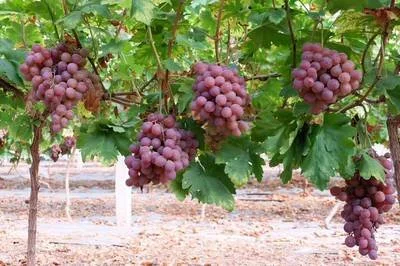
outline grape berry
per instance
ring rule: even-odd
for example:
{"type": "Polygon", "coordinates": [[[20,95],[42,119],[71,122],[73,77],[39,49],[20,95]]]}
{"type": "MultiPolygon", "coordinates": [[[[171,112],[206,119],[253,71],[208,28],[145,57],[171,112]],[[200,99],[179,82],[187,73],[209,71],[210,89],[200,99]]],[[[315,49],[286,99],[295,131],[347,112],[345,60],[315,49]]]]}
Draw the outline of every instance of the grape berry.
{"type": "Polygon", "coordinates": [[[194,65],[194,70],[196,74],[196,81],[192,88],[195,92],[195,97],[191,105],[192,111],[196,120],[208,123],[206,124],[219,134],[225,136],[233,135],[238,137],[249,128],[247,122],[241,120],[244,114],[246,106],[250,103],[250,98],[246,91],[246,87],[244,78],[239,76],[238,72],[234,69],[229,69],[228,67],[200,62],[194,65]]]}
{"type": "Polygon", "coordinates": [[[55,162],[58,160],[60,155],[69,154],[70,154],[73,148],[75,147],[76,143],[76,138],[72,136],[67,136],[66,138],[65,136],[63,143],[60,145],[56,144],[52,145],[51,149],[50,150],[50,155],[51,159],[55,162]]]}
{"type": "Polygon", "coordinates": [[[346,187],[339,187],[335,186],[330,189],[331,194],[340,200],[346,202],[344,209],[341,213],[346,222],[344,225],[344,231],[349,234],[345,240],[345,245],[351,247],[358,246],[360,255],[368,255],[371,260],[377,259],[377,252],[378,248],[376,242],[374,233],[378,227],[384,223],[383,213],[389,211],[395,202],[395,198],[393,194],[395,190],[391,180],[393,173],[393,164],[388,154],[385,156],[374,156],[381,164],[385,168],[386,174],[386,182],[382,183],[373,177],[367,180],[361,177],[357,172],[351,180],[346,180],[346,187]]]}
{"type": "Polygon", "coordinates": [[[340,53],[326,48],[322,48],[320,44],[316,43],[308,43],[303,46],[302,60],[299,67],[293,70],[292,75],[293,79],[293,88],[298,91],[300,96],[304,99],[304,101],[312,106],[311,111],[314,114],[318,114],[327,109],[328,105],[337,102],[338,98],[346,96],[358,88],[362,77],[362,73],[355,69],[355,64],[349,59],[345,53],[340,53]]]}
{"type": "Polygon", "coordinates": [[[20,66],[20,70],[25,79],[32,82],[32,96],[34,101],[43,101],[46,106],[51,113],[52,124],[51,127],[52,132],[57,133],[67,126],[69,122],[74,117],[73,108],[79,100],[81,100],[89,89],[101,86],[99,78],[97,75],[91,73],[85,69],[86,59],[88,53],[86,49],[78,49],[66,44],[59,44],[57,47],[50,49],[45,48],[39,45],[34,45],[31,52],[27,56],[24,63],[20,66]]]}
{"type": "Polygon", "coordinates": [[[125,163],[129,169],[129,174],[130,178],[126,180],[126,185],[131,186],[142,187],[146,184],[152,182],[153,184],[164,183],[175,179],[177,172],[189,166],[190,161],[194,159],[198,145],[193,133],[179,128],[176,123],[175,118],[171,115],[153,114],[149,114],[146,121],[142,124],[141,131],[138,136],[138,143],[131,145],[130,150],[133,154],[125,158],[125,163]]]}

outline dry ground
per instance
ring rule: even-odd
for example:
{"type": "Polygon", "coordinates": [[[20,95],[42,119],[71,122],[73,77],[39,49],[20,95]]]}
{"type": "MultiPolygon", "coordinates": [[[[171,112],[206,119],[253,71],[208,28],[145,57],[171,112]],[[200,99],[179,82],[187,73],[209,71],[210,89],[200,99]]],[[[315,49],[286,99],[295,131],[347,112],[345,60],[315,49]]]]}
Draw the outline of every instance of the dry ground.
{"type": "MultiPolygon", "coordinates": [[[[299,177],[292,185],[281,186],[278,179],[270,177],[262,184],[250,185],[248,189],[239,191],[236,200],[236,210],[230,213],[213,206],[207,206],[204,219],[201,218],[202,205],[190,200],[180,202],[163,187],[153,188],[150,193],[144,193],[134,190],[132,200],[133,207],[132,216],[133,220],[131,228],[119,228],[115,226],[113,182],[100,176],[112,176],[112,168],[102,169],[96,165],[99,180],[84,181],[84,175],[90,171],[86,168],[72,177],[72,211],[73,221],[68,221],[64,214],[64,193],[62,189],[62,181],[49,179],[52,189],[43,188],[40,195],[38,239],[38,265],[217,265],[400,265],[400,209],[397,205],[387,216],[387,224],[379,229],[377,236],[379,248],[379,259],[375,263],[359,255],[355,249],[348,249],[342,244],[345,236],[342,227],[342,219],[336,214],[329,229],[325,229],[323,221],[336,201],[325,192],[314,191],[309,187],[303,194],[304,181],[299,177]],[[268,194],[254,195],[261,192],[268,194]]],[[[0,265],[20,265],[25,263],[25,256],[27,228],[28,193],[27,184],[21,176],[0,180],[0,261],[0,265]]]]}

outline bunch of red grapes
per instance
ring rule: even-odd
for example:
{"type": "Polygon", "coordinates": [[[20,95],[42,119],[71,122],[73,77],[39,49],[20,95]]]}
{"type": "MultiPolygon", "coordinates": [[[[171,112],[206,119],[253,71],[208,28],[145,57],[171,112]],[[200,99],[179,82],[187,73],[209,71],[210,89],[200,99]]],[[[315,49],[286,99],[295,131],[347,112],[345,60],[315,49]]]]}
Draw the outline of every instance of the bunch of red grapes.
{"type": "Polygon", "coordinates": [[[57,133],[67,126],[69,122],[74,117],[73,108],[79,100],[83,98],[88,89],[93,88],[98,88],[101,84],[98,76],[89,72],[85,69],[86,59],[88,53],[86,49],[77,49],[70,45],[60,43],[57,47],[50,49],[45,48],[39,45],[34,45],[31,52],[27,56],[24,63],[20,66],[20,70],[25,79],[32,82],[32,97],[34,101],[43,101],[46,106],[51,113],[52,123],[51,128],[52,132],[57,133]]]}
{"type": "Polygon", "coordinates": [[[250,103],[250,98],[246,90],[245,79],[238,74],[237,70],[218,65],[199,62],[194,65],[194,70],[196,74],[196,81],[192,88],[195,92],[195,97],[192,103],[191,108],[194,114],[195,119],[203,122],[207,122],[207,125],[213,128],[213,130],[224,136],[234,135],[239,136],[249,128],[248,123],[242,120],[246,106],[250,103]]]}
{"type": "Polygon", "coordinates": [[[318,114],[327,109],[328,105],[337,102],[339,97],[344,97],[359,87],[362,77],[362,73],[355,69],[355,64],[349,59],[345,53],[339,53],[336,51],[321,47],[319,43],[308,43],[303,46],[302,60],[299,67],[293,70],[292,75],[293,79],[293,88],[297,90],[304,101],[312,106],[311,111],[314,114],[318,114]]]}
{"type": "Polygon", "coordinates": [[[73,148],[75,147],[76,143],[76,138],[72,136],[69,136],[65,137],[63,142],[61,145],[57,144],[52,145],[51,149],[50,150],[50,155],[51,159],[55,162],[58,161],[60,155],[69,154],[70,154],[73,148]]]}
{"type": "Polygon", "coordinates": [[[374,233],[378,227],[384,223],[383,213],[388,212],[392,207],[395,202],[395,196],[393,195],[395,191],[392,181],[393,171],[393,164],[390,158],[390,155],[380,156],[373,154],[376,160],[384,167],[386,174],[385,184],[372,177],[367,180],[361,177],[357,172],[351,180],[346,180],[346,187],[332,187],[330,191],[333,196],[346,203],[341,215],[345,219],[344,230],[348,235],[345,240],[346,246],[351,247],[358,246],[360,255],[368,255],[370,259],[377,260],[377,252],[378,248],[376,242],[374,233]]]}
{"type": "Polygon", "coordinates": [[[188,166],[190,162],[195,157],[198,144],[193,133],[179,128],[174,117],[171,115],[166,116],[154,113],[149,115],[141,127],[141,131],[138,136],[138,143],[131,146],[130,150],[133,154],[125,158],[125,163],[129,169],[129,174],[130,178],[125,182],[129,186],[141,187],[151,182],[154,184],[165,183],[175,179],[178,172],[188,166]]]}

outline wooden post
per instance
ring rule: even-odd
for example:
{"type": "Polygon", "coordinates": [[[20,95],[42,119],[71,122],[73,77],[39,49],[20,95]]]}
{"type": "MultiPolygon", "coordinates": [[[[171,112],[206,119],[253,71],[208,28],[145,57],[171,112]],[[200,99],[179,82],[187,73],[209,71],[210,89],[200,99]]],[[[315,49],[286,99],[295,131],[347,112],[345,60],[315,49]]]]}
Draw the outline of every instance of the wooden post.
{"type": "MultiPolygon", "coordinates": [[[[387,120],[387,128],[389,136],[389,142],[391,154],[391,157],[393,161],[394,167],[394,179],[396,184],[398,199],[399,199],[400,199],[400,149],[399,134],[398,130],[400,123],[400,116],[394,117],[389,116],[387,120]]],[[[400,204],[400,200],[399,200],[399,204],[400,204]]]]}
{"type": "Polygon", "coordinates": [[[76,150],[75,146],[72,150],[72,152],[69,156],[67,164],[65,180],[66,201],[66,205],[65,210],[67,219],[70,221],[72,221],[71,215],[70,212],[70,207],[71,203],[70,198],[70,185],[69,187],[70,172],[71,164],[74,157],[75,155],[76,150]]]}
{"type": "Polygon", "coordinates": [[[117,163],[115,167],[115,185],[116,207],[116,214],[117,226],[122,227],[127,227],[131,226],[132,198],[131,192],[133,190],[125,184],[126,179],[129,177],[128,173],[128,169],[125,164],[123,156],[119,156],[117,163]]]}

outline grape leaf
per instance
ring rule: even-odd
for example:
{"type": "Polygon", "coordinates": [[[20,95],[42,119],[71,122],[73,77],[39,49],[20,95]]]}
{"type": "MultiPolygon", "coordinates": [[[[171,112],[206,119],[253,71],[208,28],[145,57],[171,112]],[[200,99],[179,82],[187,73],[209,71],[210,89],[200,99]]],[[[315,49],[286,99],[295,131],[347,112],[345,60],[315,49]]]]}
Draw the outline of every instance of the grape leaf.
{"type": "Polygon", "coordinates": [[[12,63],[5,59],[1,59],[0,57],[0,74],[1,76],[5,75],[6,78],[13,83],[18,85],[22,85],[23,83],[22,79],[19,75],[18,72],[12,63]]]}
{"type": "Polygon", "coordinates": [[[388,96],[390,101],[393,105],[398,113],[399,111],[400,113],[400,86],[398,86],[393,89],[387,89],[386,92],[388,96]]]}
{"type": "Polygon", "coordinates": [[[189,191],[188,189],[183,189],[182,185],[183,173],[181,172],[180,171],[177,175],[176,179],[171,182],[169,186],[169,187],[171,190],[175,195],[178,200],[183,201],[186,197],[188,195],[189,191]]]}
{"type": "Polygon", "coordinates": [[[372,177],[374,177],[378,180],[384,182],[385,180],[385,174],[384,169],[380,163],[375,159],[370,156],[366,153],[364,153],[361,158],[357,165],[360,172],[360,174],[363,178],[368,180],[372,177]]]}
{"type": "Polygon", "coordinates": [[[328,10],[334,12],[341,10],[352,9],[360,11],[367,7],[370,8],[378,8],[383,6],[383,5],[380,0],[357,0],[353,1],[343,0],[329,0],[328,2],[327,0],[328,6],[328,10]]]}
{"type": "Polygon", "coordinates": [[[95,131],[97,132],[82,133],[80,134],[77,143],[77,147],[81,150],[83,160],[92,159],[96,156],[99,156],[102,161],[107,164],[111,164],[117,160],[117,156],[119,155],[117,147],[113,140],[107,132],[103,132],[95,131]]]}
{"type": "Polygon", "coordinates": [[[234,210],[234,198],[232,194],[235,194],[234,186],[227,175],[224,172],[224,166],[216,164],[214,158],[210,155],[203,155],[199,157],[199,161],[193,162],[191,164],[183,174],[182,187],[184,190],[188,190],[192,197],[197,199],[201,202],[209,204],[215,204],[220,206],[229,211],[234,210]]]}
{"type": "MultiPolygon", "coordinates": [[[[261,182],[264,176],[263,164],[264,166],[265,164],[265,160],[262,158],[261,157],[259,153],[254,152],[253,148],[251,146],[250,151],[250,156],[251,170],[254,174],[258,182],[261,182]]],[[[253,144],[256,145],[258,144],[253,144]]]]}
{"type": "Polygon", "coordinates": [[[349,159],[355,152],[354,143],[352,139],[355,134],[355,129],[350,126],[350,119],[343,114],[325,114],[323,125],[316,125],[312,126],[310,135],[311,145],[310,149],[301,166],[303,174],[308,178],[320,189],[325,189],[329,181],[330,177],[334,176],[336,172],[340,171],[347,166],[349,159]]]}
{"type": "Polygon", "coordinates": [[[296,136],[292,143],[291,143],[290,147],[284,155],[282,155],[282,161],[284,169],[280,176],[283,183],[288,183],[292,178],[292,173],[293,169],[297,169],[301,164],[304,157],[308,152],[309,146],[310,145],[309,140],[308,134],[309,126],[308,124],[302,124],[301,127],[296,129],[296,136]]]}
{"type": "Polygon", "coordinates": [[[263,179],[263,171],[262,167],[265,163],[263,159],[259,156],[265,151],[265,147],[257,143],[252,142],[249,136],[243,136],[239,137],[230,137],[223,143],[221,148],[216,155],[216,164],[225,164],[225,172],[236,186],[241,186],[247,183],[252,172],[259,181],[263,179]]]}
{"type": "Polygon", "coordinates": [[[77,25],[81,22],[83,13],[81,12],[83,11],[72,11],[66,16],[62,19],[66,28],[68,29],[72,29],[76,28],[77,25]]]}
{"type": "Polygon", "coordinates": [[[281,32],[278,28],[273,26],[273,24],[265,24],[265,25],[258,27],[251,31],[248,35],[250,39],[258,48],[262,47],[265,48],[270,48],[272,44],[279,45],[289,42],[289,36],[281,32]]]}
{"type": "Polygon", "coordinates": [[[193,98],[193,93],[192,86],[193,80],[191,79],[185,79],[180,83],[181,82],[172,85],[172,88],[175,89],[174,93],[175,97],[175,101],[178,107],[178,111],[179,113],[183,113],[186,109],[193,98]]]}
{"type": "Polygon", "coordinates": [[[286,12],[282,9],[275,9],[275,8],[268,11],[267,10],[268,18],[271,22],[275,24],[279,24],[286,16],[286,12]]]}
{"type": "Polygon", "coordinates": [[[216,164],[225,164],[225,172],[236,186],[241,186],[247,183],[249,178],[250,167],[249,162],[250,158],[249,151],[249,138],[230,138],[224,142],[221,148],[216,155],[216,164]]]}
{"type": "Polygon", "coordinates": [[[19,115],[15,117],[14,118],[12,123],[8,125],[9,134],[15,138],[20,140],[23,142],[29,142],[32,137],[32,131],[33,133],[32,126],[32,121],[30,117],[26,114],[24,115],[19,115]]]}
{"type": "Polygon", "coordinates": [[[153,1],[143,0],[132,0],[131,15],[133,17],[138,21],[139,21],[149,26],[154,16],[153,11],[154,6],[152,2],[153,1]]]}

